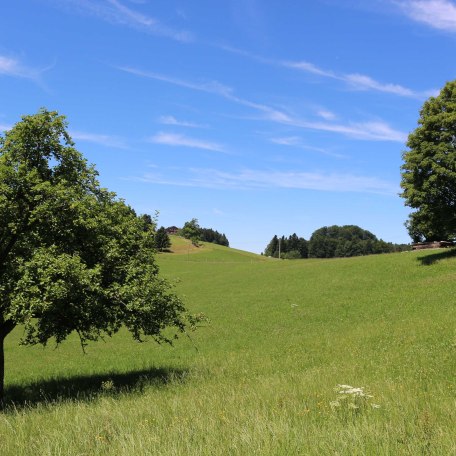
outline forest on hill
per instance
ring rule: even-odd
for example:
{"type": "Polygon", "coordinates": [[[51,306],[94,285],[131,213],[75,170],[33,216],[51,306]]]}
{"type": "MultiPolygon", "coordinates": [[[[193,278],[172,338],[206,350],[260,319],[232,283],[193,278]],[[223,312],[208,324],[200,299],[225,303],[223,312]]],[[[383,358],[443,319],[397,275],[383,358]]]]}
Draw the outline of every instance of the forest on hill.
{"type": "Polygon", "coordinates": [[[388,253],[410,250],[409,244],[396,244],[378,239],[374,234],[355,225],[350,225],[340,226],[334,225],[327,227],[322,227],[313,232],[309,240],[299,237],[294,233],[287,237],[274,235],[264,251],[264,255],[277,258],[290,259],[348,257],[373,254],[388,253]]]}

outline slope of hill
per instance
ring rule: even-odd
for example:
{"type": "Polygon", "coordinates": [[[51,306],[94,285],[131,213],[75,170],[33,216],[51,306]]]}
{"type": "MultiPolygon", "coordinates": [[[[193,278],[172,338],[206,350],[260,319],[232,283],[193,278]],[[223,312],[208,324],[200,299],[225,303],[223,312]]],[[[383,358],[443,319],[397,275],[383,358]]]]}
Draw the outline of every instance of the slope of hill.
{"type": "Polygon", "coordinates": [[[175,348],[133,343],[124,331],[105,343],[91,344],[88,356],[82,356],[75,337],[56,350],[18,347],[19,330],[7,345],[7,394],[19,401],[17,408],[0,417],[0,454],[46,454],[275,455],[378,455],[455,454],[456,341],[455,322],[456,251],[413,252],[344,259],[283,261],[263,259],[234,262],[232,249],[207,246],[197,254],[175,253],[158,255],[163,275],[181,279],[177,289],[192,312],[204,312],[212,321],[175,343],[175,348]],[[337,384],[363,388],[350,390],[337,384]],[[201,255],[208,260],[191,261],[201,255]],[[22,406],[28,399],[32,407],[22,406]]]}
{"type": "Polygon", "coordinates": [[[170,238],[172,244],[169,252],[160,253],[160,260],[167,261],[184,261],[182,260],[205,262],[209,261],[222,262],[248,262],[265,261],[266,257],[252,253],[227,247],[212,243],[203,242],[197,247],[193,245],[191,241],[182,237],[171,235],[170,238]]]}

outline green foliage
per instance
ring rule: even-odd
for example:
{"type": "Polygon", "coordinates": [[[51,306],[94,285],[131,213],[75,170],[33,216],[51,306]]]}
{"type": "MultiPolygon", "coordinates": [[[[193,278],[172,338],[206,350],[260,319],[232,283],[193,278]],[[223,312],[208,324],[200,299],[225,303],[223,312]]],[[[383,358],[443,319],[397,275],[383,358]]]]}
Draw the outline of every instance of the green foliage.
{"type": "Polygon", "coordinates": [[[283,236],[279,239],[276,234],[266,248],[264,254],[273,257],[278,258],[279,254],[279,242],[280,244],[280,257],[284,259],[321,258],[348,257],[380,253],[386,253],[409,250],[411,246],[388,243],[380,239],[380,240],[373,234],[354,225],[338,226],[334,225],[329,227],[323,227],[314,231],[309,241],[297,236],[295,233],[288,237],[283,236]]]}
{"type": "Polygon", "coordinates": [[[200,237],[201,241],[205,242],[209,242],[224,246],[229,247],[229,242],[225,234],[224,233],[220,233],[217,231],[210,228],[201,228],[200,231],[200,237]]]}
{"type": "Polygon", "coordinates": [[[400,245],[389,243],[377,238],[374,234],[357,226],[353,225],[335,226],[323,227],[314,231],[309,241],[309,257],[314,258],[323,258],[346,257],[383,253],[388,253],[398,251],[409,250],[410,247],[406,245],[400,245]]]}
{"type": "Polygon", "coordinates": [[[267,246],[264,252],[264,255],[272,257],[274,257],[278,256],[278,252],[279,242],[277,235],[274,235],[272,239],[267,246]]]}
{"type": "Polygon", "coordinates": [[[148,214],[144,214],[140,216],[140,218],[143,224],[143,227],[144,231],[154,230],[156,225],[156,219],[152,218],[152,216],[148,214]]]}
{"type": "Polygon", "coordinates": [[[162,226],[156,232],[154,236],[154,247],[160,251],[167,249],[171,246],[171,241],[167,232],[166,233],[166,229],[162,226]]]}
{"type": "Polygon", "coordinates": [[[74,331],[78,334],[82,345],[97,339],[103,334],[112,335],[124,324],[138,341],[147,335],[159,342],[171,342],[172,336],[162,333],[166,327],[173,326],[180,332],[185,328],[183,303],[170,291],[170,285],[158,276],[158,268],[154,258],[153,236],[150,230],[145,228],[145,219],[137,217],[134,211],[112,193],[100,188],[95,169],[88,165],[73,143],[66,130],[67,125],[63,116],[42,109],[36,115],[26,116],[0,139],[0,341],[3,347],[3,340],[16,325],[24,325],[23,344],[45,344],[53,337],[58,344],[74,331]]]}
{"type": "Polygon", "coordinates": [[[198,246],[201,240],[201,229],[197,220],[198,219],[194,218],[189,221],[185,222],[185,223],[181,231],[181,235],[185,238],[191,240],[193,245],[198,246]]]}
{"type": "Polygon", "coordinates": [[[296,236],[296,233],[294,233],[288,237],[283,236],[279,239],[276,234],[274,236],[266,248],[264,254],[268,256],[278,258],[279,256],[279,242],[280,244],[280,257],[286,259],[294,259],[307,258],[308,254],[308,242],[304,238],[296,236]]]}
{"type": "Polygon", "coordinates": [[[415,210],[410,216],[406,224],[410,235],[414,241],[450,240],[456,238],[456,81],[448,82],[437,97],[430,97],[424,104],[420,112],[419,125],[408,137],[407,145],[410,150],[403,152],[402,179],[401,186],[403,190],[401,195],[405,200],[405,204],[415,210]]]}
{"type": "Polygon", "coordinates": [[[200,245],[200,242],[208,242],[228,247],[229,246],[229,242],[225,234],[222,234],[210,228],[204,228],[200,227],[197,219],[193,217],[193,219],[185,223],[183,228],[180,231],[181,236],[192,241],[193,245],[198,246],[200,245]]]}

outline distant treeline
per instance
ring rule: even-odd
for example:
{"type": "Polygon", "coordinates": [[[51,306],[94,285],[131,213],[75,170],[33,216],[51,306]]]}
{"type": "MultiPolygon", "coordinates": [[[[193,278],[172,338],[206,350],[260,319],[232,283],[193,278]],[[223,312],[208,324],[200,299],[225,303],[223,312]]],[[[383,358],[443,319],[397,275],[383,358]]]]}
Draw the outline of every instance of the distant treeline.
{"type": "Polygon", "coordinates": [[[200,235],[200,237],[201,241],[214,243],[217,244],[224,246],[229,247],[229,242],[225,234],[224,233],[220,233],[217,231],[210,228],[201,228],[200,235]]]}
{"type": "Polygon", "coordinates": [[[323,227],[316,230],[308,241],[294,234],[288,237],[282,236],[280,239],[276,234],[271,240],[264,251],[264,255],[278,258],[280,249],[280,257],[286,259],[348,257],[373,254],[397,252],[410,250],[409,244],[395,244],[378,239],[374,234],[357,226],[353,225],[335,226],[323,227]]]}

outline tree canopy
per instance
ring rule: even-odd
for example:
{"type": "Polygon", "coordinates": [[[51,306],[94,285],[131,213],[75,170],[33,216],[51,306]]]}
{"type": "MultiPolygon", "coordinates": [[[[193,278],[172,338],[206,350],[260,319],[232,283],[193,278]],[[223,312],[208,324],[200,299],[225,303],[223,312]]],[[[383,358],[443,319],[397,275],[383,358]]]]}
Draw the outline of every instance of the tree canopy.
{"type": "Polygon", "coordinates": [[[340,226],[335,225],[327,227],[322,227],[314,231],[308,241],[301,237],[298,237],[295,233],[288,237],[283,236],[280,238],[276,235],[272,238],[265,250],[265,255],[275,257],[279,257],[279,242],[280,244],[280,257],[284,259],[319,258],[349,257],[353,256],[393,252],[397,251],[408,250],[409,246],[405,245],[389,243],[377,238],[374,234],[355,225],[350,225],[340,226]]]}
{"type": "Polygon", "coordinates": [[[79,336],[82,346],[104,334],[112,335],[124,324],[138,342],[146,335],[160,342],[170,342],[186,325],[184,305],[160,276],[154,257],[154,239],[151,231],[144,228],[144,220],[136,216],[135,211],[110,192],[100,187],[95,170],[76,149],[66,129],[66,118],[42,108],[36,115],[26,116],[0,139],[0,400],[3,394],[4,363],[3,356],[3,340],[18,325],[24,325],[23,344],[45,344],[52,338],[58,345],[74,330],[79,336]],[[162,331],[170,326],[176,329],[173,336],[162,331]]]}
{"type": "Polygon", "coordinates": [[[186,222],[181,230],[181,235],[185,238],[191,240],[192,244],[198,246],[201,239],[201,228],[199,224],[198,219],[194,218],[186,222]]]}
{"type": "Polygon", "coordinates": [[[264,254],[268,256],[278,258],[279,256],[279,242],[280,244],[280,258],[288,259],[292,259],[307,258],[308,254],[308,241],[301,237],[299,237],[294,233],[288,237],[283,236],[279,239],[277,235],[273,237],[265,249],[264,254]]]}
{"type": "Polygon", "coordinates": [[[402,178],[401,186],[403,190],[401,195],[405,200],[405,204],[415,210],[410,216],[406,224],[409,233],[414,241],[450,240],[456,238],[456,81],[446,83],[438,96],[429,98],[424,104],[421,110],[417,128],[409,135],[407,143],[408,150],[403,153],[402,178]]]}
{"type": "Polygon", "coordinates": [[[184,227],[180,230],[180,234],[185,238],[190,239],[194,245],[198,246],[200,241],[213,243],[229,247],[229,242],[225,234],[212,229],[213,228],[202,228],[199,224],[198,219],[194,218],[189,221],[185,222],[184,227]]]}

